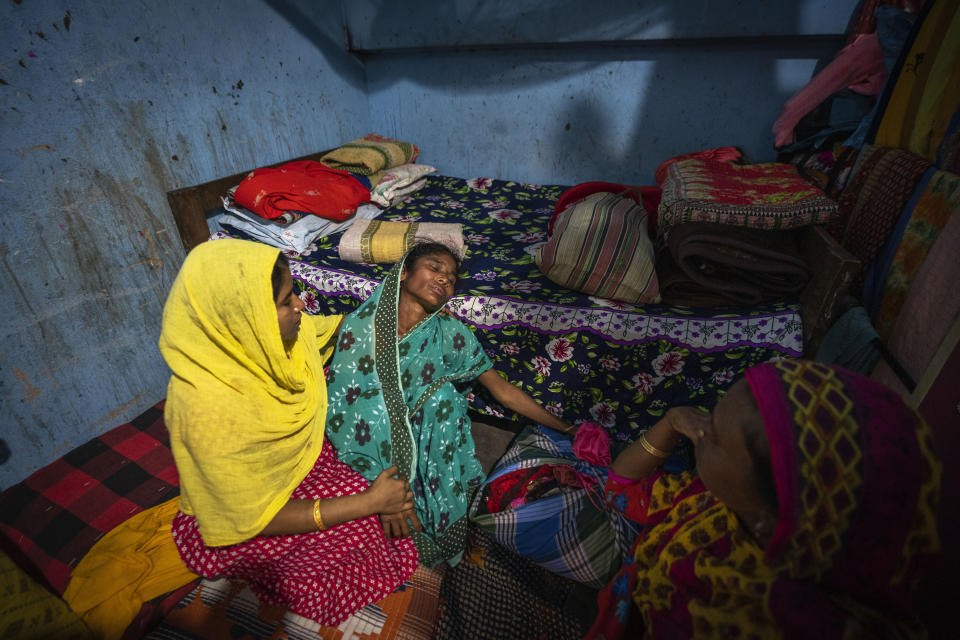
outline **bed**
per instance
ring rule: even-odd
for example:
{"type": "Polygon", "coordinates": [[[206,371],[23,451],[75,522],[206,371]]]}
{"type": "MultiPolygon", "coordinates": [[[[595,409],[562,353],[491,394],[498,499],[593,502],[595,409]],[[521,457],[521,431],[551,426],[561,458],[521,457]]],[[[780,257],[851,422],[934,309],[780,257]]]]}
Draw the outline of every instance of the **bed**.
{"type": "MultiPolygon", "coordinates": [[[[497,369],[554,413],[571,422],[591,420],[605,426],[615,439],[628,442],[659,419],[667,407],[686,404],[711,408],[720,393],[748,366],[777,357],[795,357],[810,352],[826,327],[849,280],[853,261],[818,225],[797,231],[797,240],[814,273],[801,299],[750,308],[703,308],[654,305],[635,307],[566,290],[539,273],[533,257],[534,249],[546,239],[546,228],[564,185],[541,185],[485,178],[468,179],[432,174],[423,189],[379,214],[380,220],[461,223],[468,248],[456,294],[448,306],[452,314],[472,328],[497,369]]],[[[309,313],[346,313],[356,308],[375,288],[389,266],[345,262],[339,258],[336,233],[318,242],[316,250],[304,255],[291,255],[292,274],[309,313]]],[[[206,218],[220,210],[222,196],[247,174],[242,173],[168,193],[169,202],[187,251],[210,236],[206,218]]],[[[471,397],[471,408],[481,415],[510,422],[516,419],[479,392],[471,397]]],[[[214,235],[245,237],[241,231],[227,230],[214,235]]],[[[319,159],[322,153],[300,159],[319,159]]]]}

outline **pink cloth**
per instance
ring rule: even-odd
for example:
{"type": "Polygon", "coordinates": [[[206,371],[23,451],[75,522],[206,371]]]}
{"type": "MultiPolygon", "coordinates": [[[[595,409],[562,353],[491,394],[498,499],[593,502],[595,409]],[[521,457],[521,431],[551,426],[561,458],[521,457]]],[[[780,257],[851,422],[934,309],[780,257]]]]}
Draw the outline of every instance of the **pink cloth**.
{"type": "MultiPolygon", "coordinates": [[[[390,594],[415,571],[419,559],[412,538],[386,539],[376,515],[334,526],[326,531],[289,536],[257,537],[239,544],[222,547],[209,547],[204,544],[194,517],[180,513],[174,517],[172,532],[182,558],[191,571],[208,578],[224,576],[242,579],[247,582],[262,604],[285,607],[322,625],[335,626],[361,608],[390,594]]],[[[292,498],[305,499],[327,498],[360,493],[370,486],[362,476],[337,459],[335,448],[326,440],[314,468],[292,494],[292,498]]]]}
{"type": "Polygon", "coordinates": [[[575,455],[580,459],[595,465],[604,466],[609,466],[612,461],[610,450],[610,438],[606,431],[598,425],[592,422],[584,422],[579,427],[575,435],[572,448],[575,455]]]}
{"type": "Polygon", "coordinates": [[[832,94],[844,88],[848,88],[863,95],[876,95],[882,87],[885,74],[881,49],[876,32],[866,35],[860,35],[850,44],[843,48],[832,61],[813,78],[809,83],[786,102],[780,115],[773,125],[775,137],[774,147],[782,147],[795,141],[794,129],[803,116],[810,112],[832,94]]]}

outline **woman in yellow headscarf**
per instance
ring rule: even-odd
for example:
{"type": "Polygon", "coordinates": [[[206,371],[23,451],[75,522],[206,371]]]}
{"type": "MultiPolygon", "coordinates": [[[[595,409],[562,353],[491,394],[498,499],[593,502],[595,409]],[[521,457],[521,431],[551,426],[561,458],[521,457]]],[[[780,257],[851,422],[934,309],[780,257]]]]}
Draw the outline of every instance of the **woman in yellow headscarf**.
{"type": "Polygon", "coordinates": [[[358,609],[391,593],[417,567],[417,553],[411,539],[386,539],[377,516],[411,509],[413,496],[406,481],[396,477],[396,466],[386,470],[370,483],[337,459],[336,450],[324,437],[327,396],[322,362],[329,356],[341,317],[302,316],[303,305],[293,291],[289,267],[279,250],[257,243],[231,239],[204,243],[190,252],[173,286],[164,309],[160,349],[172,372],[164,414],[181,483],[180,513],[173,520],[173,535],[184,561],[191,570],[205,577],[230,576],[246,580],[263,604],[280,605],[325,625],[336,625],[358,609]]]}

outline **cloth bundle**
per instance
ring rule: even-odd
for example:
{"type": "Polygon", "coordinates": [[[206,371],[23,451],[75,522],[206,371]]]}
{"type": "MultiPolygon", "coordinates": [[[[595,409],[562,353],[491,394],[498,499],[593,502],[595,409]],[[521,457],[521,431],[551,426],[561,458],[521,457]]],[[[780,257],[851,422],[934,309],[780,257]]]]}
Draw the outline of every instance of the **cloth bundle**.
{"type": "Polygon", "coordinates": [[[425,176],[436,171],[434,166],[419,164],[406,164],[391,169],[385,173],[371,190],[370,200],[383,207],[388,207],[400,200],[406,195],[416,192],[424,186],[426,181],[425,176]]]}
{"type": "Polygon", "coordinates": [[[419,154],[419,148],[413,144],[388,138],[372,133],[345,144],[322,156],[320,162],[328,167],[371,177],[371,184],[379,182],[379,173],[396,167],[414,162],[419,154]]]}
{"type": "Polygon", "coordinates": [[[442,243],[449,248],[462,260],[466,252],[461,223],[434,223],[400,222],[357,219],[341,237],[339,251],[341,259],[351,262],[370,263],[395,263],[415,244],[429,241],[442,243]]]}
{"type": "Polygon", "coordinates": [[[659,287],[655,270],[653,245],[647,233],[647,213],[631,199],[614,193],[598,192],[570,205],[556,216],[550,237],[534,254],[535,264],[547,278],[569,289],[590,295],[617,300],[634,305],[659,302],[659,287]]]}
{"type": "Polygon", "coordinates": [[[699,306],[734,305],[742,306],[782,300],[800,295],[809,278],[809,272],[797,249],[795,235],[790,232],[757,230],[712,223],[695,222],[674,226],[667,237],[666,249],[661,252],[657,265],[662,296],[665,303],[699,306]]]}
{"type": "Polygon", "coordinates": [[[793,165],[782,163],[752,164],[738,164],[696,156],[668,164],[663,172],[662,193],[658,214],[658,229],[663,232],[676,225],[688,222],[714,222],[728,225],[760,229],[787,229],[830,222],[836,217],[837,204],[816,187],[801,177],[793,165]]]}
{"type": "Polygon", "coordinates": [[[233,195],[237,204],[266,219],[278,218],[289,211],[312,213],[331,220],[342,221],[352,216],[359,205],[369,200],[369,190],[349,173],[329,168],[320,163],[312,161],[296,161],[273,168],[269,167],[253,170],[236,188],[233,195]]]}
{"type": "MultiPolygon", "coordinates": [[[[603,488],[609,469],[577,458],[570,437],[542,426],[527,426],[517,437],[514,443],[497,464],[470,504],[470,518],[475,526],[494,537],[500,544],[551,572],[595,588],[603,586],[620,568],[624,555],[636,534],[628,523],[607,509],[603,488]],[[560,491],[539,494],[535,489],[513,506],[497,511],[488,510],[488,500],[500,480],[518,471],[534,470],[522,480],[527,484],[538,473],[555,479],[560,467],[566,467],[569,473],[560,491]]],[[[506,496],[508,504],[514,496],[506,496]]]]}

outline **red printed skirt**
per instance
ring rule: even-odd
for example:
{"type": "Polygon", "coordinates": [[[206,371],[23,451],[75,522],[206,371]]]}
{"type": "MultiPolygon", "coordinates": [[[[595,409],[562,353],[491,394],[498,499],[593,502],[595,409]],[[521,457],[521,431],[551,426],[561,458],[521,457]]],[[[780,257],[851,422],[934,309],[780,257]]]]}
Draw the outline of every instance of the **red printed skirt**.
{"type": "MultiPolygon", "coordinates": [[[[203,543],[195,518],[180,512],[173,519],[172,533],[182,558],[190,570],[206,578],[225,577],[241,579],[248,583],[262,604],[282,606],[323,625],[335,626],[361,608],[390,594],[415,571],[419,557],[411,538],[387,539],[376,515],[334,526],[322,532],[273,537],[259,536],[245,542],[224,547],[208,547],[203,543]]],[[[329,498],[360,493],[370,486],[364,478],[337,459],[335,448],[326,440],[315,466],[293,493],[292,498],[305,499],[329,498]]]]}

